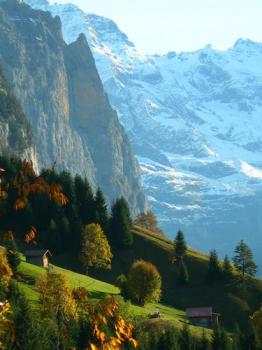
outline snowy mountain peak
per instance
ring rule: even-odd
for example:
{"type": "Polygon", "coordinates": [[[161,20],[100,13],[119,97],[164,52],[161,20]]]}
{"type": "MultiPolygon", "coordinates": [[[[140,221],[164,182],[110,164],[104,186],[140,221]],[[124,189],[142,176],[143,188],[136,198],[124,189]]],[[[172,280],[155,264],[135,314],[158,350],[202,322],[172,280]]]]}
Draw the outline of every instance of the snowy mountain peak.
{"type": "MultiPolygon", "coordinates": [[[[168,234],[173,235],[179,227],[184,229],[190,244],[198,248],[207,250],[216,247],[220,253],[231,253],[234,245],[240,238],[244,238],[258,254],[257,247],[262,245],[262,223],[260,219],[262,208],[262,44],[249,40],[239,39],[232,48],[225,51],[216,50],[210,45],[196,51],[147,56],[140,53],[136,48],[111,20],[99,16],[86,14],[75,6],[63,5],[52,5],[47,8],[54,16],[59,15],[61,19],[65,41],[69,43],[76,40],[80,33],[84,33],[92,51],[103,83],[112,104],[129,135],[142,169],[145,189],[162,227],[168,234]]],[[[36,7],[39,0],[26,0],[36,7]]],[[[262,266],[261,256],[258,262],[262,266]]]]}
{"type": "Polygon", "coordinates": [[[240,38],[235,42],[234,47],[242,48],[243,49],[250,48],[254,48],[256,49],[262,46],[262,43],[256,42],[249,39],[246,39],[240,38]]]}
{"type": "Polygon", "coordinates": [[[32,7],[38,8],[40,9],[44,7],[49,6],[49,2],[46,0],[25,0],[23,1],[32,7]]]}
{"type": "Polygon", "coordinates": [[[89,14],[88,16],[88,20],[90,24],[95,30],[99,35],[103,41],[108,42],[113,42],[115,40],[121,41],[122,44],[125,43],[130,46],[134,46],[134,44],[128,40],[128,38],[118,27],[115,22],[107,18],[99,16],[93,14],[89,14]]]}

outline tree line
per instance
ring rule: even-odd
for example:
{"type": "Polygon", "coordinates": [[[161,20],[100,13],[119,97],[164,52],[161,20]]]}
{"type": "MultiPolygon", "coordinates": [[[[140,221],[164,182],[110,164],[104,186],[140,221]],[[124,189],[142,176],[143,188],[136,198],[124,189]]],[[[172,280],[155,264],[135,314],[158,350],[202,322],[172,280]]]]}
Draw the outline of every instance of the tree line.
{"type": "MultiPolygon", "coordinates": [[[[0,253],[0,270],[1,274],[0,289],[1,300],[8,299],[12,310],[9,316],[1,317],[1,322],[9,321],[9,330],[15,329],[15,341],[12,333],[8,335],[11,349],[32,349],[37,345],[39,349],[71,349],[73,346],[78,349],[85,349],[84,344],[94,342],[92,349],[99,349],[99,342],[107,340],[106,333],[111,340],[118,323],[125,326],[126,338],[121,345],[121,349],[129,349],[137,346],[142,349],[226,349],[236,349],[235,344],[242,350],[245,344],[252,344],[251,349],[260,349],[259,329],[261,320],[261,312],[254,313],[248,332],[237,334],[230,338],[224,330],[216,328],[212,339],[208,339],[204,333],[201,340],[195,338],[186,327],[180,332],[168,327],[152,337],[153,332],[147,334],[147,328],[137,329],[135,335],[138,340],[138,346],[131,332],[132,327],[125,323],[119,314],[113,321],[113,329],[106,327],[106,332],[102,329],[107,324],[99,325],[94,322],[97,310],[88,303],[86,290],[72,290],[63,276],[51,271],[36,283],[39,294],[39,309],[35,314],[15,281],[19,259],[14,234],[24,238],[24,232],[28,232],[29,242],[35,242],[34,232],[37,232],[37,240],[43,244],[53,242],[53,249],[58,252],[62,248],[66,251],[73,248],[87,270],[91,267],[102,268],[110,268],[113,252],[117,249],[126,249],[133,245],[132,222],[128,206],[122,197],[113,204],[111,214],[109,214],[105,198],[99,188],[94,195],[88,182],[78,176],[73,178],[67,172],[57,173],[53,169],[43,171],[40,177],[44,181],[32,182],[42,191],[27,191],[23,175],[23,187],[15,185],[21,164],[15,159],[2,159],[0,166],[7,170],[8,183],[1,182],[1,192],[4,199],[0,201],[2,221],[3,239],[6,249],[0,253]],[[61,197],[60,188],[47,183],[61,183],[66,200],[63,205],[56,200],[50,200],[50,196],[55,199],[61,197]],[[3,188],[8,189],[8,197],[5,196],[3,188]],[[13,204],[21,209],[14,212],[13,204]],[[48,324],[43,324],[44,319],[48,324]]],[[[142,306],[149,302],[158,302],[161,296],[161,277],[155,266],[139,259],[133,263],[127,276],[121,275],[117,281],[123,297],[142,306]]],[[[190,278],[185,261],[187,247],[182,230],[179,231],[174,243],[174,262],[178,268],[179,279],[182,284],[188,283],[190,278]]],[[[236,247],[235,266],[239,266],[243,279],[254,270],[254,264],[248,264],[243,270],[243,264],[240,259],[242,255],[253,258],[243,241],[236,247]]],[[[209,268],[216,265],[218,261],[216,252],[210,252],[209,268]]],[[[1,303],[0,313],[8,313],[4,308],[6,304],[1,303]]],[[[103,313],[109,307],[111,316],[113,306],[103,306],[103,313]]],[[[231,267],[228,257],[225,264],[231,267]]],[[[121,340],[115,338],[116,344],[121,340]]],[[[100,312],[101,319],[105,316],[100,312]]]]}

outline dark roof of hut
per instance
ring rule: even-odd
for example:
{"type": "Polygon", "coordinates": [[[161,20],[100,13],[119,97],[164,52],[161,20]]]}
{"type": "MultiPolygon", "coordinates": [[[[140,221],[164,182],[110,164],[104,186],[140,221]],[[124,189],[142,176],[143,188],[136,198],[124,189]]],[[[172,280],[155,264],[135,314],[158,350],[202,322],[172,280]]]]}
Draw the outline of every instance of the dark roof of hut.
{"type": "Polygon", "coordinates": [[[191,308],[187,308],[186,311],[186,316],[190,318],[197,317],[211,317],[213,313],[212,311],[212,307],[193,307],[191,308]]]}
{"type": "Polygon", "coordinates": [[[26,257],[42,257],[48,254],[51,256],[52,256],[51,252],[48,250],[28,250],[30,251],[26,251],[25,254],[26,257]]]}

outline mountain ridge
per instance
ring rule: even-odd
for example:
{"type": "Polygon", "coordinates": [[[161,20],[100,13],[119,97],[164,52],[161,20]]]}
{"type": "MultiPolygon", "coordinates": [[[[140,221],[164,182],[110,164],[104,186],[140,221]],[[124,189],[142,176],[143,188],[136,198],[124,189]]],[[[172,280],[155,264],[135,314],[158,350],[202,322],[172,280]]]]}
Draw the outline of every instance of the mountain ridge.
{"type": "MultiPolygon", "coordinates": [[[[64,37],[68,43],[81,31],[85,34],[95,59],[98,70],[110,100],[127,132],[140,163],[143,175],[143,183],[152,206],[158,217],[161,227],[172,237],[178,228],[184,229],[191,245],[206,251],[216,246],[221,254],[229,253],[242,237],[254,250],[257,261],[262,267],[262,262],[257,246],[262,243],[261,233],[262,225],[259,214],[262,209],[262,176],[261,132],[262,58],[261,44],[241,39],[237,41],[233,47],[225,51],[215,50],[209,45],[202,49],[193,52],[169,53],[165,55],[142,55],[117,27],[107,36],[103,36],[108,29],[108,20],[101,17],[87,14],[73,5],[47,5],[45,9],[61,17],[64,37]]],[[[33,6],[37,6],[33,0],[28,1],[33,6]]]]}
{"type": "Polygon", "coordinates": [[[40,167],[51,167],[54,163],[58,170],[67,170],[87,177],[93,188],[100,186],[105,194],[109,203],[121,196],[126,197],[133,213],[145,210],[147,206],[146,199],[140,184],[140,175],[138,165],[132,153],[128,140],[115,112],[109,102],[96,69],[93,58],[85,37],[80,35],[74,44],[68,45],[63,41],[60,19],[40,10],[34,10],[25,3],[14,0],[0,3],[0,59],[7,80],[21,104],[31,124],[35,138],[40,167]],[[72,55],[79,58],[81,66],[75,64],[75,60],[70,59],[72,55]]]}

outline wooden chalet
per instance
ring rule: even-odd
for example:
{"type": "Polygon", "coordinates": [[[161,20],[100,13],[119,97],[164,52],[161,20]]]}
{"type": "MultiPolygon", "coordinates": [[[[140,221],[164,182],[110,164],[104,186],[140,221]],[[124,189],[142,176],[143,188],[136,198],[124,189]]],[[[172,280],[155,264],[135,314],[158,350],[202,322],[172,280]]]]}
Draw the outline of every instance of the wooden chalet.
{"type": "Polygon", "coordinates": [[[218,325],[219,319],[219,314],[213,312],[212,307],[192,307],[186,309],[186,316],[192,325],[206,327],[214,327],[218,325]]]}
{"type": "Polygon", "coordinates": [[[49,257],[53,256],[52,255],[49,250],[29,250],[31,251],[26,251],[25,254],[26,260],[27,262],[38,266],[47,267],[49,266],[49,257]]]}

